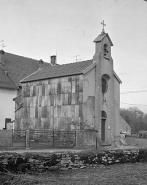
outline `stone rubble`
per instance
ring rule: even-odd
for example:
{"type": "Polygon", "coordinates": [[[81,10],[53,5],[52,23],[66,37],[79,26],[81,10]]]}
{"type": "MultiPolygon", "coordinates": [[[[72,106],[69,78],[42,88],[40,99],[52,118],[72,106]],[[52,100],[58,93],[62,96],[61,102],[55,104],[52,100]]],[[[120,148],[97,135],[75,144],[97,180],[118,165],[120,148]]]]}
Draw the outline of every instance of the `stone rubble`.
{"type": "Polygon", "coordinates": [[[7,172],[9,171],[15,173],[42,173],[47,171],[64,170],[84,169],[88,166],[103,165],[109,165],[121,163],[128,163],[143,162],[147,162],[147,149],[140,149],[136,150],[114,150],[116,151],[111,150],[100,153],[92,152],[82,152],[77,154],[69,152],[63,153],[38,153],[40,154],[32,153],[21,154],[13,153],[1,153],[0,156],[0,171],[3,172],[7,172]]]}

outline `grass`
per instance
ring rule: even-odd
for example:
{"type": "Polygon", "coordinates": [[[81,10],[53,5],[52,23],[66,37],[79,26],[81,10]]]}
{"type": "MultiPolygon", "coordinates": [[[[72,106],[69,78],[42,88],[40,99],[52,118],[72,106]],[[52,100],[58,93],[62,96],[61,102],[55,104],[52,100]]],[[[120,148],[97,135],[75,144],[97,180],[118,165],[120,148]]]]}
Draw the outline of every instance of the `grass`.
{"type": "Polygon", "coordinates": [[[145,138],[131,137],[127,137],[126,139],[128,144],[131,145],[137,146],[140,147],[145,147],[146,149],[147,145],[147,139],[145,138]]]}
{"type": "MultiPolygon", "coordinates": [[[[16,175],[12,178],[9,179],[7,184],[14,185],[119,185],[146,185],[147,183],[147,163],[137,163],[133,164],[122,164],[107,166],[99,165],[94,167],[90,167],[83,169],[71,170],[52,172],[48,172],[43,174],[31,175],[28,174],[16,175]]],[[[4,180],[1,184],[4,184],[4,180]]]]}

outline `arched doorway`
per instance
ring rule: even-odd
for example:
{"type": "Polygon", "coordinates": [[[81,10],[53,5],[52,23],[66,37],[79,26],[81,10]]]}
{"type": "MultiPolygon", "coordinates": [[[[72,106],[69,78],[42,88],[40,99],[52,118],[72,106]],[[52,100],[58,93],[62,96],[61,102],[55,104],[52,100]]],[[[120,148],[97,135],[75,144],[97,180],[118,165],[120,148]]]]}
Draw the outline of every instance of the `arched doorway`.
{"type": "Polygon", "coordinates": [[[107,115],[105,111],[101,111],[101,140],[104,141],[105,141],[105,125],[107,117],[107,115]]]}

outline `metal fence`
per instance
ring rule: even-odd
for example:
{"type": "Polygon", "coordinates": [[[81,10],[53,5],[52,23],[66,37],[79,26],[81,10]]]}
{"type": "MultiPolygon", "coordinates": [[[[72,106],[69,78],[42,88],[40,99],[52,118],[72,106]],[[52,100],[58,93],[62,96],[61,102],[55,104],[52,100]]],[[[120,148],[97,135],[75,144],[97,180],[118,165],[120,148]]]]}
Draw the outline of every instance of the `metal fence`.
{"type": "Polygon", "coordinates": [[[30,148],[52,148],[56,147],[71,148],[75,146],[76,144],[76,131],[59,131],[41,130],[29,130],[27,135],[26,133],[26,130],[12,130],[12,147],[26,147],[26,145],[30,148]]]}
{"type": "Polygon", "coordinates": [[[74,147],[76,144],[76,131],[53,131],[53,146],[58,147],[74,147]]]}
{"type": "Polygon", "coordinates": [[[76,144],[76,131],[60,131],[42,130],[1,130],[0,135],[0,147],[4,147],[23,148],[45,148],[43,149],[50,148],[71,148],[75,146],[76,144]]]}
{"type": "Polygon", "coordinates": [[[37,147],[42,148],[59,147],[67,147],[65,148],[74,147],[76,144],[76,131],[57,131],[39,130],[30,130],[29,133],[29,147],[32,148],[37,147]]]}
{"type": "Polygon", "coordinates": [[[12,147],[25,147],[26,143],[26,130],[12,130],[12,147]]]}

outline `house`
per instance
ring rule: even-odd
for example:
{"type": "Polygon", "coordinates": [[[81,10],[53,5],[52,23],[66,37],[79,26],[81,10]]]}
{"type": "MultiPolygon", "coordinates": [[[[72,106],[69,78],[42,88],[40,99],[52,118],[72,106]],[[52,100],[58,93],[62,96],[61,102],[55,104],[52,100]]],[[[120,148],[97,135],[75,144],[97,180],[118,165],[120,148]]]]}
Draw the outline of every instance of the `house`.
{"type": "Polygon", "coordinates": [[[43,68],[24,78],[20,82],[22,86],[22,93],[17,103],[17,108],[15,116],[15,129],[37,129],[60,130],[82,130],[96,133],[96,136],[103,142],[112,143],[118,140],[120,133],[120,85],[121,81],[113,69],[113,60],[111,54],[111,48],[113,44],[108,34],[103,31],[94,41],[95,45],[95,52],[93,59],[85,61],[61,65],[57,65],[55,55],[53,59],[55,65],[43,68]],[[21,101],[21,107],[19,105],[21,101]]]}
{"type": "Polygon", "coordinates": [[[42,67],[49,66],[51,65],[47,63],[46,63],[41,60],[39,61],[25,57],[20,56],[8,53],[1,50],[0,53],[0,129],[6,128],[7,126],[7,122],[12,122],[15,118],[15,103],[13,99],[21,94],[21,85],[19,82],[20,80],[38,70],[42,67]]]}

